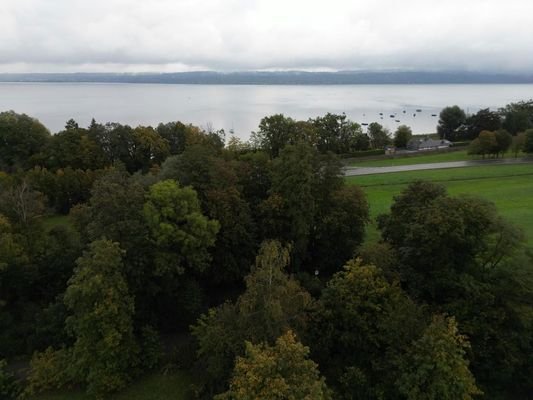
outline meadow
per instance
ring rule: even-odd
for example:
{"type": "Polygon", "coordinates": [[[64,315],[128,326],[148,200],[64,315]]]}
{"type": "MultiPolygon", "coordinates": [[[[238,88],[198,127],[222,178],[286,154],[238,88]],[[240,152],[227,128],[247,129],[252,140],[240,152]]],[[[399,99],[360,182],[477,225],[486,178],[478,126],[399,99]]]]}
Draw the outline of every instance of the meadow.
{"type": "Polygon", "coordinates": [[[448,169],[416,171],[350,177],[346,178],[349,183],[360,185],[366,193],[370,206],[370,210],[373,221],[368,230],[367,240],[377,240],[378,236],[374,221],[376,216],[388,211],[394,196],[398,194],[410,183],[416,180],[425,180],[443,184],[452,195],[473,195],[482,197],[494,203],[498,209],[501,215],[524,230],[529,246],[533,246],[533,164],[523,164],[519,165],[508,165],[480,166],[448,169]]]}
{"type": "MultiPolygon", "coordinates": [[[[467,155],[467,149],[463,149],[434,153],[424,153],[402,154],[391,156],[383,157],[379,159],[368,160],[359,160],[353,159],[348,162],[348,165],[352,167],[382,167],[399,166],[419,164],[445,162],[479,160],[483,157],[474,155],[467,155]]],[[[513,153],[508,152],[504,156],[504,158],[516,158],[513,153]]],[[[518,153],[518,157],[524,157],[525,153],[518,153]]]]}

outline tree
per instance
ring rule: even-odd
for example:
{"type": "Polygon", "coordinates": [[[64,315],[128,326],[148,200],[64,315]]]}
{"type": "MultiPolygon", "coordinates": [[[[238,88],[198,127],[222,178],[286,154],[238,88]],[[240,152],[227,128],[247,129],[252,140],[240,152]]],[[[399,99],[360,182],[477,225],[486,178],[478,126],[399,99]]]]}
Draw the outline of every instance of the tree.
{"type": "Polygon", "coordinates": [[[449,197],[442,186],[421,181],[410,184],[400,195],[395,197],[390,214],[378,216],[378,225],[384,240],[389,243],[396,252],[398,269],[404,286],[413,297],[433,304],[445,302],[463,293],[462,278],[463,274],[476,274],[487,268],[494,268],[504,260],[510,258],[521,245],[523,238],[522,233],[502,219],[498,214],[494,204],[479,198],[463,196],[457,198],[449,197]]]}
{"type": "Polygon", "coordinates": [[[294,399],[323,400],[329,398],[324,378],[320,378],[317,366],[313,361],[308,359],[309,349],[297,341],[293,332],[289,330],[277,339],[274,347],[263,344],[255,345],[250,342],[246,342],[245,356],[237,358],[233,376],[230,383],[230,389],[224,394],[214,397],[218,400],[244,400],[253,399],[260,400],[283,399],[294,399]]]}
{"type": "Polygon", "coordinates": [[[398,373],[396,361],[423,328],[423,317],[417,306],[410,300],[397,283],[389,284],[378,267],[361,265],[360,260],[352,260],[347,263],[343,271],[336,273],[323,291],[317,311],[313,314],[306,342],[311,345],[313,357],[319,364],[330,385],[336,389],[338,398],[346,399],[359,398],[375,398],[390,399],[397,398],[394,383],[398,373]]]}
{"type": "Polygon", "coordinates": [[[75,336],[76,340],[72,349],[72,368],[76,369],[76,375],[87,383],[87,391],[101,398],[105,394],[124,388],[131,377],[133,369],[138,362],[138,348],[133,335],[133,322],[134,304],[122,272],[123,265],[121,251],[117,243],[106,240],[99,240],[91,244],[88,251],[77,262],[77,267],[68,284],[64,297],[64,302],[71,313],[66,322],[68,330],[75,336]]]}
{"type": "Polygon", "coordinates": [[[504,129],[500,129],[495,132],[495,134],[497,157],[499,153],[501,153],[502,157],[507,151],[510,147],[513,141],[513,137],[512,136],[509,132],[504,129]]]}
{"type": "Polygon", "coordinates": [[[521,132],[533,127],[533,100],[529,100],[527,101],[520,101],[515,103],[511,103],[499,110],[500,115],[502,115],[504,119],[503,124],[503,128],[509,131],[514,136],[521,132]]]}
{"type": "Polygon", "coordinates": [[[525,132],[521,132],[512,138],[511,150],[514,155],[515,158],[517,158],[518,154],[523,151],[524,151],[525,142],[526,138],[525,132]]]}
{"type": "Polygon", "coordinates": [[[500,115],[496,112],[490,111],[489,108],[480,110],[476,114],[470,115],[467,119],[466,123],[467,129],[466,128],[467,137],[464,139],[473,139],[479,135],[482,131],[486,131],[495,132],[501,128],[501,120],[500,115]]]}
{"type": "Polygon", "coordinates": [[[292,252],[294,267],[299,268],[305,256],[315,213],[314,183],[315,179],[313,166],[316,154],[309,145],[302,143],[285,147],[279,158],[274,161],[272,179],[269,198],[263,204],[263,226],[267,229],[264,236],[270,239],[281,239],[288,243],[293,243],[292,252]]]}
{"type": "Polygon", "coordinates": [[[526,153],[533,153],[533,129],[528,129],[525,133],[525,143],[524,141],[523,151],[526,153]]]}
{"type": "Polygon", "coordinates": [[[432,322],[426,329],[422,337],[413,343],[406,356],[402,359],[400,368],[402,372],[396,383],[399,391],[407,400],[453,400],[457,399],[470,400],[476,395],[483,394],[476,386],[475,380],[469,369],[466,354],[470,347],[466,337],[460,334],[454,318],[447,318],[443,316],[434,316],[432,322]]]}
{"type": "Polygon", "coordinates": [[[395,132],[394,137],[394,145],[398,148],[405,148],[412,137],[412,132],[411,128],[405,125],[400,125],[395,132]]]}
{"type": "Polygon", "coordinates": [[[457,132],[458,128],[462,125],[466,123],[466,114],[459,106],[455,105],[453,106],[446,107],[440,112],[437,128],[437,132],[441,139],[445,139],[453,141],[459,139],[457,132]]]}
{"type": "Polygon", "coordinates": [[[174,122],[170,122],[165,124],[160,123],[157,127],[156,130],[159,135],[168,142],[170,155],[174,155],[181,154],[185,150],[186,144],[187,131],[191,129],[191,125],[186,125],[178,121],[174,122]]]}
{"type": "Polygon", "coordinates": [[[209,394],[218,393],[226,389],[226,385],[235,362],[235,357],[244,355],[244,342],[273,344],[277,338],[289,329],[302,333],[306,325],[307,312],[312,306],[312,300],[309,294],[302,289],[297,281],[287,275],[284,271],[289,261],[289,250],[276,241],[263,242],[251,273],[245,278],[246,290],[234,303],[227,302],[201,316],[192,328],[192,332],[198,342],[198,356],[206,381],[204,385],[209,394]]]}
{"type": "Polygon", "coordinates": [[[322,203],[318,203],[318,211],[315,217],[314,228],[308,248],[308,257],[305,261],[321,274],[328,276],[336,272],[350,259],[354,256],[356,249],[363,241],[365,233],[365,227],[369,220],[369,206],[365,195],[361,188],[355,185],[343,186],[335,190],[323,190],[323,194],[327,196],[327,200],[322,203]]]}
{"type": "Polygon", "coordinates": [[[495,154],[497,153],[498,145],[495,133],[490,131],[482,131],[477,138],[472,141],[469,146],[468,154],[475,154],[482,155],[483,159],[486,155],[495,154]]]}
{"type": "Polygon", "coordinates": [[[214,220],[210,220],[201,213],[200,205],[195,191],[191,187],[180,188],[174,180],[166,180],[155,184],[151,187],[144,208],[144,214],[150,233],[151,239],[156,247],[155,273],[162,276],[182,273],[187,270],[200,272],[206,268],[210,260],[207,249],[215,243],[216,235],[219,229],[219,223],[214,220]]]}
{"type": "Polygon", "coordinates": [[[371,144],[374,149],[383,149],[386,145],[390,143],[390,139],[388,130],[386,129],[380,124],[376,122],[368,124],[368,135],[370,139],[371,144]]]}
{"type": "Polygon", "coordinates": [[[390,271],[400,278],[402,285],[412,298],[425,303],[435,312],[445,312],[455,316],[460,324],[462,332],[469,337],[472,347],[470,354],[471,368],[483,391],[491,395],[499,392],[517,395],[532,389],[522,372],[527,373],[527,354],[531,354],[532,341],[522,339],[530,336],[532,308],[529,302],[533,297],[528,284],[533,278],[530,263],[522,254],[523,233],[501,218],[493,204],[476,198],[468,197],[453,198],[447,195],[444,188],[430,183],[418,182],[410,185],[400,196],[395,198],[389,215],[379,217],[378,223],[383,237],[394,253],[396,260],[390,271]],[[510,283],[518,278],[521,284],[510,283]]]}
{"type": "Polygon", "coordinates": [[[33,158],[39,154],[50,138],[50,133],[39,121],[24,114],[18,114],[13,111],[0,112],[0,169],[4,169],[10,171],[19,168],[26,169],[33,166],[33,158]]]}
{"type": "Polygon", "coordinates": [[[133,134],[135,143],[133,158],[134,158],[134,171],[140,170],[146,172],[155,165],[160,165],[170,153],[168,142],[163,138],[151,127],[138,126],[134,130],[133,134]]]}
{"type": "Polygon", "coordinates": [[[265,151],[272,158],[278,157],[279,153],[286,145],[291,143],[293,144],[297,141],[296,136],[296,123],[292,118],[286,117],[282,114],[276,114],[271,116],[265,117],[260,121],[258,132],[252,134],[251,140],[255,145],[257,147],[265,151]]]}
{"type": "Polygon", "coordinates": [[[360,150],[366,150],[369,144],[368,137],[363,133],[360,125],[347,119],[345,114],[338,115],[338,114],[327,113],[324,117],[320,117],[310,120],[316,130],[317,140],[317,149],[322,153],[330,151],[339,154],[348,153],[360,150]]]}

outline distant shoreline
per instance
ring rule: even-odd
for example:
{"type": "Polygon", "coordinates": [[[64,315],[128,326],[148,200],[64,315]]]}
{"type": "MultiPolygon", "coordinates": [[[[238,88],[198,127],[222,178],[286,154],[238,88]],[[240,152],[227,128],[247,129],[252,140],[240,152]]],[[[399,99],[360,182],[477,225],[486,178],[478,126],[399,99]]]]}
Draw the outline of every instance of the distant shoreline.
{"type": "Polygon", "coordinates": [[[207,71],[199,72],[165,73],[0,73],[0,83],[100,83],[179,84],[202,85],[361,85],[414,84],[533,84],[533,74],[504,74],[465,72],[429,72],[421,71],[399,72],[310,72],[298,71],[276,72],[231,72],[227,73],[207,71]]]}

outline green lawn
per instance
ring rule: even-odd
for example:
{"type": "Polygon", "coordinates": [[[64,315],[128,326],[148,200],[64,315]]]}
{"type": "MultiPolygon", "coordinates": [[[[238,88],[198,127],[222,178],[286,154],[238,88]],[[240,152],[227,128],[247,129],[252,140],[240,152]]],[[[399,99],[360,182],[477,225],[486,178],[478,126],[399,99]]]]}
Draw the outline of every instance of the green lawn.
{"type": "MultiPolygon", "coordinates": [[[[533,164],[523,164],[519,165],[503,165],[470,167],[439,170],[430,170],[370,175],[346,178],[348,182],[362,186],[368,197],[372,218],[388,211],[394,195],[398,194],[412,181],[420,179],[436,182],[444,184],[451,195],[467,194],[479,196],[494,202],[503,216],[523,229],[527,237],[529,245],[533,247],[533,164]]],[[[378,239],[378,233],[373,223],[368,230],[368,241],[378,239]]]]}
{"type": "Polygon", "coordinates": [[[69,216],[67,215],[51,215],[42,218],[43,225],[45,230],[48,231],[57,226],[64,226],[66,227],[70,226],[71,221],[70,223],[69,216]]]}
{"type": "MultiPolygon", "coordinates": [[[[109,398],[111,400],[188,400],[192,398],[189,387],[191,382],[191,378],[189,374],[182,371],[166,375],[155,374],[136,381],[124,391],[109,398]]],[[[91,400],[94,399],[80,392],[68,391],[58,393],[48,394],[33,397],[29,400],[91,400]]]]}
{"type": "MultiPolygon", "coordinates": [[[[373,167],[396,166],[430,163],[461,161],[481,159],[481,156],[472,156],[467,154],[467,150],[459,150],[442,153],[430,154],[426,153],[409,155],[399,155],[392,158],[384,158],[376,160],[360,161],[354,161],[350,163],[350,166],[359,167],[373,167]]],[[[514,154],[506,153],[504,158],[514,158],[514,154]]],[[[525,154],[521,154],[517,155],[522,158],[525,154]]]]}

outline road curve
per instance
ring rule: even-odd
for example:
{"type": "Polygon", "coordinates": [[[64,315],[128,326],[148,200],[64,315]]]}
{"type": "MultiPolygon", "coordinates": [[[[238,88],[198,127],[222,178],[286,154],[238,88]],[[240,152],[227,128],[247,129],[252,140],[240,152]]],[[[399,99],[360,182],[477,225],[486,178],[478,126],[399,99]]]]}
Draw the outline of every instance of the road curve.
{"type": "Polygon", "coordinates": [[[500,164],[518,164],[533,163],[533,158],[520,158],[518,159],[496,159],[478,160],[462,161],[448,162],[434,163],[416,164],[399,166],[383,167],[344,167],[344,176],[357,176],[375,174],[423,170],[452,168],[478,166],[500,164]]]}

